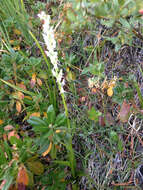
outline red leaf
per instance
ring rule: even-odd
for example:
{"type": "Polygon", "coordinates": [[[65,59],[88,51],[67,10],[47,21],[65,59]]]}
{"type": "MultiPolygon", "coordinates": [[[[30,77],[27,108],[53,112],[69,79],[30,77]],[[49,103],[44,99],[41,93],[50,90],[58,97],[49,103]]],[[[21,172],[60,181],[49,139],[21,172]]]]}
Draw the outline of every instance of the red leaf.
{"type": "Polygon", "coordinates": [[[105,120],[103,116],[99,116],[99,125],[101,126],[105,126],[105,120]]]}

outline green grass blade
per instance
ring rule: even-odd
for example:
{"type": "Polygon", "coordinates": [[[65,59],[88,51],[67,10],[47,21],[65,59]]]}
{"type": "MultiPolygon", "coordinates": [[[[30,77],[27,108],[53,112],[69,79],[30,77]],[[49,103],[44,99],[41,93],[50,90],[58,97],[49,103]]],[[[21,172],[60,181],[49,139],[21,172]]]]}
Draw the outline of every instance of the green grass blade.
{"type": "Polygon", "coordinates": [[[2,79],[0,79],[0,81],[1,81],[12,88],[18,91],[20,91],[31,96],[36,96],[36,94],[32,92],[25,90],[17,86],[6,81],[2,79]]]}

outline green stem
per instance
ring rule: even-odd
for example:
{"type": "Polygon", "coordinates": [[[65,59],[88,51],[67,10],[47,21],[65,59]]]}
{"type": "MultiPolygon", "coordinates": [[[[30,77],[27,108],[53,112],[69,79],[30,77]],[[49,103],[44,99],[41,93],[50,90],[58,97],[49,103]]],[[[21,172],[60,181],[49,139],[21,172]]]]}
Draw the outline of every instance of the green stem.
{"type": "MultiPolygon", "coordinates": [[[[72,145],[72,136],[69,140],[68,148],[69,152],[69,158],[71,169],[72,174],[75,179],[75,172],[76,164],[75,157],[72,145]]],[[[67,123],[69,131],[71,131],[71,129],[69,117],[67,105],[66,103],[64,94],[63,93],[61,94],[64,107],[66,116],[67,118],[67,123]]]]}
{"type": "MultiPolygon", "coordinates": [[[[48,71],[49,73],[47,74],[51,74],[52,77],[52,81],[54,82],[55,89],[56,87],[56,82],[53,76],[51,71],[51,67],[45,54],[43,50],[38,41],[34,35],[30,30],[29,32],[30,34],[36,43],[37,47],[39,48],[44,59],[48,67],[48,71]]],[[[55,91],[54,89],[54,98],[55,100],[53,105],[55,105],[54,108],[56,109],[57,108],[56,105],[56,101],[55,97],[56,99],[55,91]]],[[[50,88],[48,85],[48,90],[50,90],[50,88]]],[[[52,84],[51,85],[52,87],[52,84]]]]}

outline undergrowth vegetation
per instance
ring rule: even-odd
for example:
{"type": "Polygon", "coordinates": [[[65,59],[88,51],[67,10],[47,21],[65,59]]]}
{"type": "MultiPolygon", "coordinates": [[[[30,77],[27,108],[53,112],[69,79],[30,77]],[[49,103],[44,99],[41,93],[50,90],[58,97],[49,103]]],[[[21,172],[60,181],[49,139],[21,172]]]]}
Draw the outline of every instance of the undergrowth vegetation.
{"type": "Polygon", "coordinates": [[[143,23],[143,8],[141,0],[49,0],[45,1],[23,0],[0,0],[0,190],[24,190],[28,189],[41,190],[88,190],[95,189],[99,190],[122,189],[143,189],[143,139],[143,23]]]}

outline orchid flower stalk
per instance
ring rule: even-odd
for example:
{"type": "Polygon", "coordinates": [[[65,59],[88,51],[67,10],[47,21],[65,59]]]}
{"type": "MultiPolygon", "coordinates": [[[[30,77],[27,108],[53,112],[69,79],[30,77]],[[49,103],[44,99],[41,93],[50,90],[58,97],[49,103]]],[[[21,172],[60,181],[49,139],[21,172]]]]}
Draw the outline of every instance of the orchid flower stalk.
{"type": "MultiPolygon", "coordinates": [[[[47,51],[45,51],[46,55],[49,57],[51,62],[53,66],[52,71],[53,76],[56,78],[56,81],[58,85],[63,102],[64,108],[65,108],[65,112],[67,119],[67,123],[69,131],[70,129],[70,122],[68,116],[68,112],[67,105],[65,99],[65,93],[64,89],[65,81],[63,75],[63,70],[59,68],[58,54],[56,50],[56,42],[54,36],[54,30],[52,26],[50,24],[50,15],[46,15],[45,12],[40,12],[42,13],[38,14],[39,18],[44,22],[43,25],[43,31],[42,35],[46,45],[47,51]]],[[[75,178],[75,171],[76,165],[74,153],[72,146],[72,138],[70,138],[69,141],[68,145],[65,146],[67,147],[69,154],[70,166],[71,168],[72,174],[75,178]]]]}

